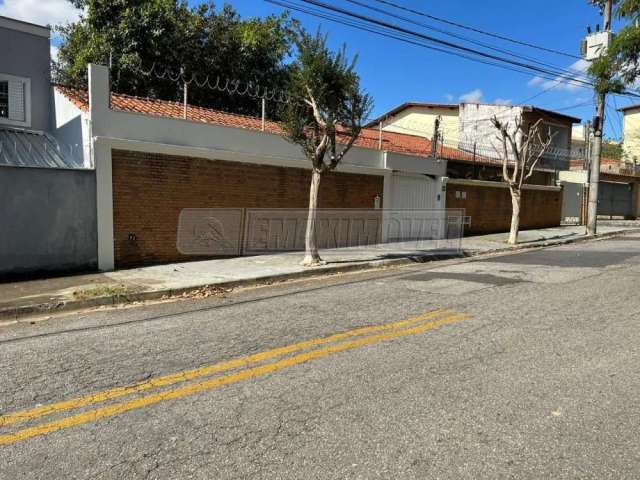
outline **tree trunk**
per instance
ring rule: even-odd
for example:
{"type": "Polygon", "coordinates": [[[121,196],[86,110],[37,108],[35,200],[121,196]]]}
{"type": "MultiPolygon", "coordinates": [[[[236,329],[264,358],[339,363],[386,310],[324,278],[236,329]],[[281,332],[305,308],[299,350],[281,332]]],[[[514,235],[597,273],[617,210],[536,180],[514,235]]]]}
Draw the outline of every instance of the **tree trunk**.
{"type": "Polygon", "coordinates": [[[508,241],[509,244],[513,245],[517,244],[518,238],[519,227],[520,219],[521,197],[521,192],[514,188],[510,188],[510,190],[512,201],[512,215],[510,233],[508,241]]]}
{"type": "Polygon", "coordinates": [[[310,189],[308,218],[305,237],[305,256],[302,262],[302,265],[307,266],[314,266],[321,265],[324,263],[319,255],[316,240],[316,230],[317,208],[318,196],[321,177],[321,173],[315,169],[313,169],[310,189]]]}

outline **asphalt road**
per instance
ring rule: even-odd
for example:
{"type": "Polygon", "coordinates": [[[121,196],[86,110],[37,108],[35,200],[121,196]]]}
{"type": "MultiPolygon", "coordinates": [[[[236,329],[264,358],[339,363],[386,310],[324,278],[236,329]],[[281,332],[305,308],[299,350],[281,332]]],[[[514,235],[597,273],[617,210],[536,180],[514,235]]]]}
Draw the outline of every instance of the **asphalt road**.
{"type": "Polygon", "coordinates": [[[235,292],[219,297],[72,315],[45,322],[0,327],[0,479],[227,479],[231,478],[370,479],[638,479],[640,473],[640,235],[498,257],[427,264],[235,292]]]}

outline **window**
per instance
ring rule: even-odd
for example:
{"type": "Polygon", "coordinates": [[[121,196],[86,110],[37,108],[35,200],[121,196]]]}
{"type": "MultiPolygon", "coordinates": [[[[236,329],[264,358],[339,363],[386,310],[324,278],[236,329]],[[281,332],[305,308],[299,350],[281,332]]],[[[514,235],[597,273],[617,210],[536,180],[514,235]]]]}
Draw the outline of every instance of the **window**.
{"type": "Polygon", "coordinates": [[[9,114],[8,93],[8,81],[0,81],[0,118],[8,118],[9,114]]]}
{"type": "Polygon", "coordinates": [[[24,127],[28,127],[31,125],[30,98],[30,79],[0,73],[0,124],[24,127]]]}

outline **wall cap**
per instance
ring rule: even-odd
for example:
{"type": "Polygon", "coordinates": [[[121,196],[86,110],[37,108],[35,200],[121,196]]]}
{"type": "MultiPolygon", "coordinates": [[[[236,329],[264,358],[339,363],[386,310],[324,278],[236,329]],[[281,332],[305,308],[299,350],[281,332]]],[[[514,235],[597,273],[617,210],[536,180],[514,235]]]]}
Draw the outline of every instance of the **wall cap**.
{"type": "Polygon", "coordinates": [[[4,16],[0,16],[0,28],[4,28],[46,38],[50,39],[50,27],[27,22],[4,16]]]}
{"type": "MultiPolygon", "coordinates": [[[[480,180],[458,179],[449,178],[448,185],[462,185],[479,187],[502,188],[507,189],[508,185],[504,182],[488,181],[480,180]]],[[[561,191],[563,187],[555,186],[533,185],[523,185],[523,190],[531,190],[554,191],[561,191]]]]}

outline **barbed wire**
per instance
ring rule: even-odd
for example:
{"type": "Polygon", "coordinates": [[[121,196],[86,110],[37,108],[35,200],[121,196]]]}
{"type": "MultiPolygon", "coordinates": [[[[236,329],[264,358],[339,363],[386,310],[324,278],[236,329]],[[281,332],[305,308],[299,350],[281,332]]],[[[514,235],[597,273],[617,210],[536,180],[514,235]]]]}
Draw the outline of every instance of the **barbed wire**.
{"type": "Polygon", "coordinates": [[[252,81],[246,82],[237,79],[223,78],[219,76],[215,76],[215,82],[212,82],[210,75],[201,80],[194,72],[190,76],[186,75],[184,69],[177,73],[173,72],[167,68],[162,69],[157,67],[155,61],[149,70],[145,70],[141,67],[137,69],[140,73],[146,76],[154,76],[158,79],[163,80],[169,80],[175,83],[181,83],[189,86],[193,84],[200,88],[207,88],[213,91],[252,98],[286,104],[291,103],[293,99],[287,92],[278,89],[266,87],[252,81]]]}

